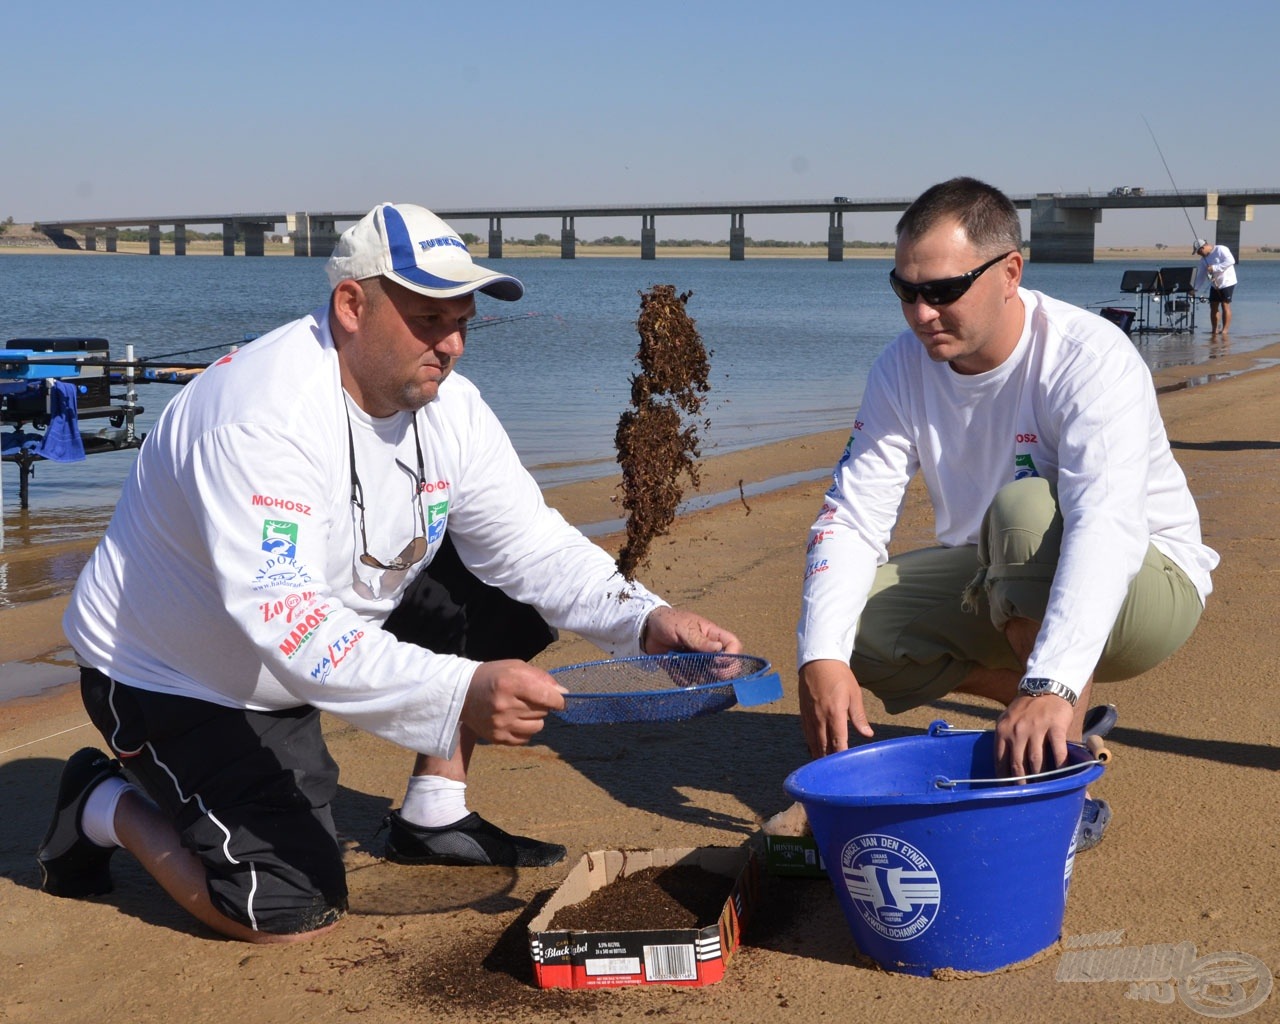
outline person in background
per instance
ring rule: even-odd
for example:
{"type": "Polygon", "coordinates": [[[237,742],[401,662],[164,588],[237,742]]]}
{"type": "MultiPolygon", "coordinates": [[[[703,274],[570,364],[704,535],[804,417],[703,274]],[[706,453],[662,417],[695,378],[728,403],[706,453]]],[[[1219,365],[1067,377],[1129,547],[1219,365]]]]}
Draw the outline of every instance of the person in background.
{"type": "MultiPolygon", "coordinates": [[[[1201,542],[1198,511],[1167,441],[1149,372],[1124,332],[1097,315],[1022,287],[1021,227],[1015,206],[1000,190],[971,178],[955,178],[926,189],[899,220],[891,285],[908,326],[873,363],[850,439],[809,537],[798,632],[799,697],[805,735],[813,757],[845,749],[852,730],[871,737],[861,690],[871,689],[893,715],[958,692],[989,698],[1004,706],[994,731],[999,773],[1021,777],[1060,764],[1087,729],[1101,735],[1115,718],[1112,709],[1099,707],[1087,716],[1093,683],[1135,677],[1170,655],[1188,638],[1200,618],[1218,556],[1201,542]],[[911,478],[921,473],[935,513],[938,546],[889,558],[887,548],[911,478]]],[[[1099,842],[1112,814],[1105,800],[1088,798],[1078,827],[1077,849],[1099,842]]]]}
{"type": "Polygon", "coordinates": [[[619,577],[613,559],[549,507],[477,388],[456,371],[479,292],[509,302],[524,294],[519,280],[475,264],[458,234],[427,209],[382,203],[342,235],[326,268],[332,290],[326,306],[213,363],[168,406],[142,448],[107,531],[77,582],[63,625],[80,664],[84,705],[115,756],[86,746],[65,765],[51,823],[37,853],[44,891],[69,898],[111,890],[110,861],[117,847],[127,848],[176,901],[217,933],[252,942],[300,940],[332,927],[347,909],[346,879],[331,807],[339,774],[321,733],[322,711],[416,753],[403,805],[388,820],[387,856],[394,862],[537,867],[563,859],[564,846],[509,834],[468,809],[465,780],[476,741],[527,744],[564,700],[551,675],[527,662],[562,627],[588,638],[611,654],[741,651],[734,634],[619,577]]]}
{"type": "Polygon", "coordinates": [[[1237,282],[1236,261],[1228,248],[1222,245],[1212,245],[1204,239],[1196,239],[1192,253],[1200,257],[1193,284],[1193,291],[1199,291],[1207,281],[1210,286],[1208,297],[1211,320],[1211,333],[1228,333],[1232,315],[1232,297],[1237,282]]]}

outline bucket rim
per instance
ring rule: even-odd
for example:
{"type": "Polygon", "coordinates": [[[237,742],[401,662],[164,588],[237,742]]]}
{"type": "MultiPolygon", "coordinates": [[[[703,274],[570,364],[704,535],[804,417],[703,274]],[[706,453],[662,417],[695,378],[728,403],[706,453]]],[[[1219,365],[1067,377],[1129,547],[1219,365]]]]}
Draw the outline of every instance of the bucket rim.
{"type": "Polygon", "coordinates": [[[838,763],[868,758],[870,750],[877,754],[890,747],[937,742],[967,742],[972,745],[984,736],[990,736],[994,730],[950,730],[944,722],[934,722],[925,733],[873,742],[813,760],[790,773],[782,784],[789,797],[800,802],[826,806],[913,806],[952,805],[974,801],[1027,801],[1084,788],[1101,777],[1105,767],[1095,761],[1091,752],[1082,744],[1068,742],[1068,765],[1080,770],[1065,772],[1029,783],[1016,783],[963,789],[938,784],[939,775],[935,772],[928,773],[932,788],[908,793],[837,793],[813,788],[808,777],[820,771],[826,774],[838,763]]]}

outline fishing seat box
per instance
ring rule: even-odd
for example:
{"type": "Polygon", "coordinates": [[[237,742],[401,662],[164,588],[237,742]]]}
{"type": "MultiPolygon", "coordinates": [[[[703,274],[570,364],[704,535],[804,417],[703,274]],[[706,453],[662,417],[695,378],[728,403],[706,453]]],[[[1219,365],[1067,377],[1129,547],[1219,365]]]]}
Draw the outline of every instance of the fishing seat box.
{"type": "MultiPolygon", "coordinates": [[[[110,415],[118,411],[111,407],[110,378],[104,365],[81,363],[76,374],[65,374],[66,366],[50,365],[48,376],[65,378],[74,383],[77,389],[77,414],[79,418],[110,415]]],[[[5,348],[9,350],[23,350],[38,354],[71,353],[90,355],[104,363],[109,359],[109,341],[99,338],[48,338],[44,339],[13,339],[6,342],[5,348]]],[[[43,424],[48,418],[47,396],[43,393],[11,396],[6,400],[5,421],[25,421],[43,424]]]]}
{"type": "Polygon", "coordinates": [[[540,988],[594,988],[644,985],[703,986],[720,981],[760,898],[760,871],[757,853],[749,845],[735,848],[711,847],[640,851],[595,850],[584,854],[529,925],[529,942],[536,982],[540,988]],[[550,924],[560,909],[580,902],[617,879],[650,868],[677,866],[692,866],[734,880],[717,922],[695,928],[618,931],[552,930],[550,924]]]}

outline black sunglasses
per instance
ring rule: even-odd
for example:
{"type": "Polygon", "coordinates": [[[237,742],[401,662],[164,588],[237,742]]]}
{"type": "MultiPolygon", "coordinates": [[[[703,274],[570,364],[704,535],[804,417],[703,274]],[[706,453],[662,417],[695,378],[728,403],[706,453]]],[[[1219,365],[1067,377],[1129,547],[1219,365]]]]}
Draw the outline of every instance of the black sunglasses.
{"type": "Polygon", "coordinates": [[[1010,250],[994,258],[975,269],[959,276],[918,283],[907,282],[898,276],[895,269],[889,273],[891,287],[901,301],[908,304],[916,303],[918,297],[924,299],[925,303],[931,306],[940,306],[952,303],[961,298],[984,272],[1018,250],[1010,250]]]}
{"type": "MultiPolygon", "coordinates": [[[[353,440],[349,412],[347,410],[351,487],[351,501],[359,510],[359,528],[362,545],[362,554],[358,557],[361,564],[386,571],[404,571],[422,559],[428,548],[426,519],[422,496],[425,489],[425,468],[416,416],[412,417],[417,459],[417,472],[414,483],[421,534],[413,538],[403,550],[387,564],[369,554],[366,533],[363,491],[356,469],[353,440]]],[[[412,470],[397,458],[395,463],[412,476],[412,470]]]]}

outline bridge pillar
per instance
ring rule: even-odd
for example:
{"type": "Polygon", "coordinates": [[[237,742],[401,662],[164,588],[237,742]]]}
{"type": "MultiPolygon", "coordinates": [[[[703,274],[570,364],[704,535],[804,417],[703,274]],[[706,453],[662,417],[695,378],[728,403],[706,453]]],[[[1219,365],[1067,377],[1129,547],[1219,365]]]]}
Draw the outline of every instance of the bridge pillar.
{"type": "Polygon", "coordinates": [[[574,259],[576,255],[575,217],[567,215],[562,217],[561,246],[561,259],[574,259]]]}
{"type": "Polygon", "coordinates": [[[105,247],[107,252],[114,253],[118,251],[118,228],[113,226],[105,229],[105,247]]]}
{"type": "Polygon", "coordinates": [[[292,240],[293,248],[293,256],[298,257],[310,257],[310,218],[306,212],[294,212],[286,215],[286,230],[292,240]]]}
{"type": "Polygon", "coordinates": [[[1031,213],[1030,248],[1031,259],[1037,262],[1056,263],[1090,263],[1094,262],[1095,225],[1101,221],[1101,208],[1060,208],[1053,196],[1037,196],[1032,201],[1031,213]]]}
{"type": "Polygon", "coordinates": [[[1205,219],[1216,222],[1215,244],[1226,246],[1237,260],[1239,259],[1241,223],[1253,220],[1254,209],[1253,205],[1233,206],[1219,205],[1217,192],[1209,192],[1207,196],[1205,219]]]}
{"type": "Polygon", "coordinates": [[[500,259],[503,255],[503,241],[501,217],[490,217],[488,235],[488,259],[500,259]]]}
{"type": "Polygon", "coordinates": [[[641,260],[656,260],[656,215],[650,214],[642,214],[641,241],[641,260]]]}
{"type": "Polygon", "coordinates": [[[222,224],[223,242],[223,256],[234,256],[235,252],[236,224],[234,221],[227,221],[222,224]]]}
{"type": "Polygon", "coordinates": [[[828,240],[828,260],[834,262],[843,261],[844,250],[843,211],[832,211],[829,215],[828,240]]]}
{"type": "Polygon", "coordinates": [[[160,255],[160,224],[151,222],[148,226],[148,251],[149,255],[157,256],[160,255]]]}
{"type": "Polygon", "coordinates": [[[745,213],[731,213],[730,235],[729,239],[730,247],[730,253],[729,257],[731,261],[741,261],[745,259],[745,213]]]}
{"type": "Polygon", "coordinates": [[[244,238],[244,256],[265,256],[265,238],[267,231],[275,225],[269,225],[258,222],[247,222],[242,222],[242,227],[244,238]]]}
{"type": "Polygon", "coordinates": [[[329,258],[336,247],[339,236],[336,219],[312,217],[306,217],[308,245],[307,255],[314,257],[320,257],[329,258]]]}
{"type": "Polygon", "coordinates": [[[186,255],[186,245],[187,241],[186,236],[185,224],[179,223],[174,223],[174,254],[179,256],[186,255]]]}
{"type": "Polygon", "coordinates": [[[84,232],[84,247],[86,251],[96,251],[96,232],[97,230],[95,226],[86,226],[84,232]]]}

